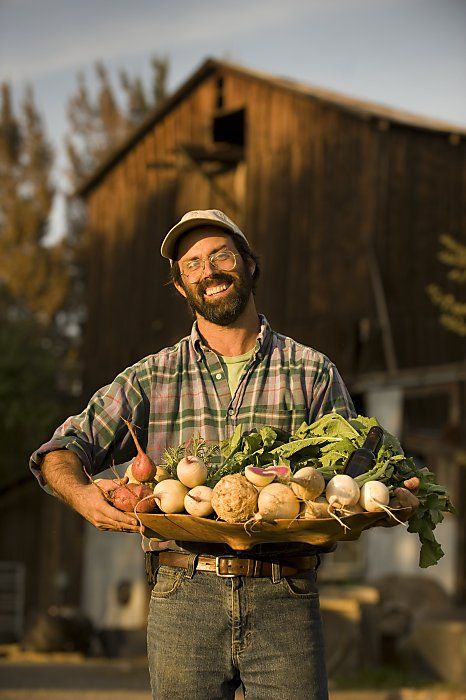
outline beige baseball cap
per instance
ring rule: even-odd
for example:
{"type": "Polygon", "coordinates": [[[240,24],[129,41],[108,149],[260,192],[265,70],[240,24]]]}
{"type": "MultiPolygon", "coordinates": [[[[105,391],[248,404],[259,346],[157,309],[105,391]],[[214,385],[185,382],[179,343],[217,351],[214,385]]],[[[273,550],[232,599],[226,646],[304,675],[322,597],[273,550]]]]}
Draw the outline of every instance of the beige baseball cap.
{"type": "Polygon", "coordinates": [[[208,210],[195,210],[187,212],[175,226],[170,229],[163,241],[161,247],[161,252],[162,256],[172,261],[176,250],[176,246],[182,235],[195,228],[205,225],[215,225],[224,229],[229,233],[233,233],[242,237],[249,248],[249,243],[243,233],[239,228],[224,212],[214,209],[208,210]]]}

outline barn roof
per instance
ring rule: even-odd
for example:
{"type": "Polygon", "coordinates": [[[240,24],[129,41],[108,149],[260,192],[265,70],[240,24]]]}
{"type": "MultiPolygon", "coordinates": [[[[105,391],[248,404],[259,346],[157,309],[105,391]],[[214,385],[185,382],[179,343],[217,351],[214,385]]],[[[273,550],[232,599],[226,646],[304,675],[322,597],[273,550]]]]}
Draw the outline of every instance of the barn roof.
{"type": "Polygon", "coordinates": [[[351,97],[325,88],[317,87],[286,78],[247,68],[231,62],[208,58],[199,67],[178,89],[159,105],[149,112],[140,125],[136,128],[102,161],[96,169],[76,190],[76,195],[85,197],[134,145],[150,131],[157,122],[161,120],[201,82],[212,73],[220,69],[269,84],[300,95],[306,95],[313,99],[321,101],[358,116],[364,120],[375,118],[386,120],[420,130],[448,134],[466,135],[466,127],[396,109],[380,104],[351,97]]]}

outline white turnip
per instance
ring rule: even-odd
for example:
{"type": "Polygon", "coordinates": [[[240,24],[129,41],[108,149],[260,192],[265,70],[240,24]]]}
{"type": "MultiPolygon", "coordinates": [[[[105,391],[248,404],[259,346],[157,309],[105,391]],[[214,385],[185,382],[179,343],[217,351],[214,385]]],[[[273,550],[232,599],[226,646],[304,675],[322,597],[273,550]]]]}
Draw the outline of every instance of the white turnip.
{"type": "Polygon", "coordinates": [[[166,513],[181,513],[184,509],[184,499],[189,489],[179,481],[175,479],[164,479],[155,486],[153,493],[156,501],[160,509],[166,513]]]}
{"type": "Polygon", "coordinates": [[[213,511],[212,502],[212,489],[204,485],[199,485],[190,490],[186,495],[184,499],[184,507],[188,514],[200,517],[208,517],[213,511]]]}
{"type": "Polygon", "coordinates": [[[306,500],[303,505],[300,515],[301,518],[308,519],[317,519],[328,518],[328,509],[329,505],[325,498],[320,497],[315,500],[306,500]]]}
{"type": "Polygon", "coordinates": [[[389,490],[386,485],[379,481],[373,480],[367,482],[362,486],[360,496],[359,502],[363,509],[369,512],[373,512],[384,511],[391,517],[401,524],[405,524],[396,517],[388,506],[390,499],[390,495],[389,490]]]}
{"type": "Polygon", "coordinates": [[[284,484],[278,483],[272,483],[262,489],[258,498],[257,509],[261,519],[268,520],[273,520],[287,518],[293,519],[297,517],[300,509],[300,504],[297,498],[291,489],[284,484]]]}
{"type": "Polygon", "coordinates": [[[336,474],[328,483],[326,489],[326,497],[329,503],[328,510],[329,515],[337,520],[345,530],[350,528],[336,515],[335,510],[343,511],[345,507],[353,505],[358,502],[360,494],[360,490],[358,485],[354,479],[350,476],[345,474],[336,474]]]}
{"type": "Polygon", "coordinates": [[[300,469],[296,472],[291,479],[291,488],[296,496],[302,500],[314,500],[321,495],[325,488],[325,480],[321,473],[311,466],[307,466],[300,469]]]}
{"type": "Polygon", "coordinates": [[[190,488],[204,484],[206,480],[208,473],[207,467],[199,457],[192,455],[188,455],[181,459],[178,464],[176,471],[179,481],[190,488]]]}

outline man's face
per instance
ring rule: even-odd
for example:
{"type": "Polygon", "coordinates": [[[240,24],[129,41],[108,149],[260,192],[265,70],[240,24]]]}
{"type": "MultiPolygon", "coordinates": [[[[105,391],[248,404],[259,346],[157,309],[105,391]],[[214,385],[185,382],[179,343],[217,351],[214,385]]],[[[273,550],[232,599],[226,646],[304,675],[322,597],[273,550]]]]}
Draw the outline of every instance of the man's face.
{"type": "Polygon", "coordinates": [[[253,263],[250,270],[245,264],[233,242],[232,238],[220,228],[212,226],[206,229],[197,229],[185,235],[181,240],[178,250],[178,261],[182,274],[185,262],[195,259],[205,260],[205,267],[198,282],[191,282],[183,273],[181,280],[181,285],[176,285],[178,290],[187,300],[193,312],[216,325],[225,326],[232,324],[239,317],[246,307],[251,294],[253,285],[252,274],[254,270],[253,263]],[[209,255],[225,249],[237,254],[236,267],[230,271],[215,270],[208,259],[209,255]]]}

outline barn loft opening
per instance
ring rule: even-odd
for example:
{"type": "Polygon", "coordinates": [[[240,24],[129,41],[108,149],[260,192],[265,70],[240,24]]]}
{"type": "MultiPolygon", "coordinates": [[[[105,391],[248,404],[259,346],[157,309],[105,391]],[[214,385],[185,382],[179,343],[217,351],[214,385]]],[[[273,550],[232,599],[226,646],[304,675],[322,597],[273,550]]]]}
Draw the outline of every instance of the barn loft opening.
{"type": "Polygon", "coordinates": [[[234,146],[244,147],[245,143],[245,123],[246,119],[245,114],[245,108],[241,108],[236,110],[222,113],[214,117],[212,129],[213,142],[227,144],[234,146]]]}

